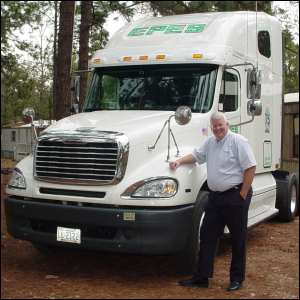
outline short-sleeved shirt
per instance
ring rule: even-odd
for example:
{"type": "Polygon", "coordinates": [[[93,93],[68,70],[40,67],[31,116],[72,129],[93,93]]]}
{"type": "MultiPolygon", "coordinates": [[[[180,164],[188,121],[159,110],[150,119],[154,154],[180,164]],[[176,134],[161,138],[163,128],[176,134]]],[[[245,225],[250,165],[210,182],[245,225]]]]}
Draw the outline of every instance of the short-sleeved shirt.
{"type": "Polygon", "coordinates": [[[206,162],[207,166],[207,179],[208,187],[213,191],[218,191],[222,192],[242,183],[243,181],[245,170],[249,168],[257,165],[256,161],[248,140],[242,136],[234,133],[229,130],[227,134],[223,139],[219,141],[213,136],[209,137],[202,146],[195,148],[192,154],[198,164],[202,164],[206,162]]]}

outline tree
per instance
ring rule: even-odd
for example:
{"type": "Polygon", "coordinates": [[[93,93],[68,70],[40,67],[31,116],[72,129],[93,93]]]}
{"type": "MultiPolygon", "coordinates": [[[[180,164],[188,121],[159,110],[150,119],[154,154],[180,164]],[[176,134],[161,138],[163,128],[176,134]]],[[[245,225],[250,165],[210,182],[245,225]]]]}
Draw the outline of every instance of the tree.
{"type": "MultiPolygon", "coordinates": [[[[94,52],[104,47],[108,40],[109,33],[104,29],[104,25],[109,14],[109,13],[117,11],[129,21],[130,21],[134,14],[134,7],[144,1],[134,1],[130,5],[127,1],[123,2],[117,1],[81,1],[81,15],[79,35],[79,53],[78,70],[88,70],[88,60],[94,52]]],[[[86,73],[80,73],[81,80],[80,85],[80,111],[82,111],[83,106],[86,94],[88,74],[86,73]]]]}
{"type": "MultiPolygon", "coordinates": [[[[272,13],[271,6],[272,1],[144,1],[144,5],[147,4],[149,9],[153,12],[154,16],[160,15],[165,16],[181,14],[200,13],[206,12],[223,11],[235,11],[250,10],[255,11],[257,2],[257,7],[258,11],[263,11],[267,13],[272,13]]],[[[145,12],[145,7],[143,9],[145,12]]]]}
{"type": "MultiPolygon", "coordinates": [[[[88,68],[89,41],[90,18],[90,14],[92,6],[92,1],[81,1],[81,21],[80,28],[79,51],[79,57],[78,70],[87,70],[88,68]]],[[[87,87],[87,73],[83,71],[80,75],[81,79],[80,84],[80,98],[81,100],[79,104],[79,111],[82,111],[84,101],[86,93],[87,87]]]]}
{"type": "Polygon", "coordinates": [[[285,77],[284,92],[285,94],[290,93],[299,92],[299,1],[286,1],[287,9],[283,9],[275,5],[274,12],[277,18],[281,21],[283,29],[285,41],[284,66],[285,77]]]}
{"type": "Polygon", "coordinates": [[[291,93],[299,92],[299,44],[295,44],[293,41],[293,37],[289,31],[285,31],[285,59],[284,64],[285,68],[285,77],[284,94],[291,93]]]}
{"type": "Polygon", "coordinates": [[[74,12],[75,14],[75,1],[61,1],[60,6],[60,20],[59,25],[58,44],[57,69],[57,80],[55,90],[56,88],[55,118],[57,121],[61,119],[70,115],[71,101],[71,92],[70,94],[71,86],[71,63],[73,44],[74,12]]]}
{"type": "Polygon", "coordinates": [[[38,84],[32,65],[28,62],[24,60],[24,56],[16,54],[15,49],[31,52],[32,48],[30,47],[31,43],[22,39],[23,29],[26,24],[30,29],[38,28],[43,16],[48,6],[47,2],[31,1],[2,1],[1,4],[1,108],[1,125],[21,121],[21,112],[25,106],[32,106],[34,103],[36,92],[35,88],[38,84]]]}
{"type": "MultiPolygon", "coordinates": [[[[56,99],[57,93],[56,89],[57,83],[57,36],[58,28],[57,30],[58,24],[57,26],[58,14],[58,1],[54,1],[54,32],[53,51],[53,76],[52,93],[52,97],[53,115],[56,116],[56,105],[57,101],[56,99]]],[[[50,117],[52,120],[52,115],[50,112],[50,117]]],[[[50,107],[51,107],[50,103],[49,106],[50,107]]]]}
{"type": "Polygon", "coordinates": [[[49,96],[51,87],[50,83],[52,79],[52,62],[51,64],[53,53],[52,54],[53,39],[53,35],[46,36],[47,30],[52,24],[52,19],[50,15],[49,18],[44,18],[44,23],[40,25],[38,29],[30,33],[31,41],[29,49],[29,54],[32,59],[31,65],[30,66],[32,70],[31,73],[32,77],[35,78],[36,83],[35,89],[37,96],[36,107],[40,107],[35,112],[36,119],[52,119],[51,113],[52,109],[52,100],[49,107],[49,96]],[[43,109],[47,106],[47,110],[43,109]]]}
{"type": "Polygon", "coordinates": [[[2,1],[1,4],[1,72],[5,74],[5,69],[10,63],[9,59],[15,55],[9,55],[14,53],[14,49],[17,48],[24,51],[28,49],[29,43],[19,38],[22,33],[22,29],[24,25],[28,25],[34,27],[38,25],[42,18],[42,11],[43,13],[46,6],[45,1],[2,1]]]}
{"type": "Polygon", "coordinates": [[[22,111],[25,106],[26,105],[30,106],[34,89],[35,83],[31,77],[29,73],[30,67],[28,63],[20,65],[18,62],[20,58],[20,55],[15,55],[9,54],[8,57],[10,64],[5,70],[5,76],[2,72],[1,77],[1,126],[7,125],[7,124],[20,121],[22,111]]]}

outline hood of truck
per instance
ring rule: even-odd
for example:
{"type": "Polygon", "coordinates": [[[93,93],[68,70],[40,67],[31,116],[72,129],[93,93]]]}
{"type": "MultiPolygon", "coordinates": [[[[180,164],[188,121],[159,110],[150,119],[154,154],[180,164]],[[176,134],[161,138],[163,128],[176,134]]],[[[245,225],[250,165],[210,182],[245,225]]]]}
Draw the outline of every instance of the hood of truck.
{"type": "MultiPolygon", "coordinates": [[[[97,132],[118,132],[127,135],[130,141],[130,145],[133,146],[151,141],[156,140],[167,119],[171,116],[175,114],[175,112],[169,111],[95,111],[93,112],[77,114],[63,119],[48,127],[44,132],[45,134],[48,132],[55,132],[56,135],[67,133],[72,133],[75,137],[77,133],[84,131],[87,135],[89,131],[94,134],[97,132]]],[[[171,118],[171,128],[174,134],[178,134],[187,131],[190,124],[183,126],[177,124],[174,118],[171,118]]],[[[167,125],[162,134],[162,138],[167,136],[167,130],[168,126],[167,125]]]]}

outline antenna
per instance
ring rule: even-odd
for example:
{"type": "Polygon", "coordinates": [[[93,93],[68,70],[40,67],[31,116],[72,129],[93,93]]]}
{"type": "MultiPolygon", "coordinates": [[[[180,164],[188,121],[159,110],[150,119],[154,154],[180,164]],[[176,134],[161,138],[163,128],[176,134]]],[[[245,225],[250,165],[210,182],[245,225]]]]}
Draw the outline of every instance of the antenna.
{"type": "Polygon", "coordinates": [[[257,18],[257,1],[255,2],[256,4],[256,62],[257,66],[256,67],[258,71],[258,32],[257,23],[258,25],[257,18]]]}
{"type": "Polygon", "coordinates": [[[247,57],[246,55],[247,59],[246,62],[248,61],[249,57],[249,12],[247,9],[247,57]]]}

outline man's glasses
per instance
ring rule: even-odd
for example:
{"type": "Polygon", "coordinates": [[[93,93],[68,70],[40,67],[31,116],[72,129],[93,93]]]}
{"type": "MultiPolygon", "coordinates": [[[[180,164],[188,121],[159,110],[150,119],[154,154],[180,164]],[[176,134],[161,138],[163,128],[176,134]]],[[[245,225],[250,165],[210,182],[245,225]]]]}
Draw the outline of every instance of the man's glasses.
{"type": "Polygon", "coordinates": [[[211,129],[217,129],[222,127],[222,125],[223,127],[225,123],[221,123],[223,124],[211,125],[210,124],[211,129]]]}

